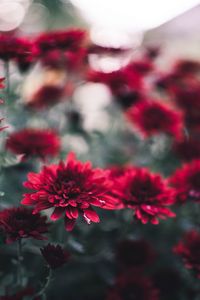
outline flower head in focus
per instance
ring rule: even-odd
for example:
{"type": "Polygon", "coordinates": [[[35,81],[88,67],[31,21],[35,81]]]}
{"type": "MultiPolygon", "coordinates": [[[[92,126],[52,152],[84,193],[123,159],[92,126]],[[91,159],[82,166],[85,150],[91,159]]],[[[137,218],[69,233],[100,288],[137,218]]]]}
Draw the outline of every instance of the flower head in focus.
{"type": "Polygon", "coordinates": [[[99,207],[106,209],[113,209],[117,201],[109,193],[109,191],[111,184],[106,171],[99,169],[93,169],[90,162],[84,163],[77,161],[73,154],[70,154],[66,162],[61,162],[57,165],[53,164],[53,165],[46,166],[38,173],[28,173],[28,181],[24,183],[24,186],[34,191],[29,194],[25,194],[22,204],[34,206],[34,213],[50,208],[54,209],[51,218],[54,221],[64,216],[65,222],[65,227],[68,231],[72,230],[79,215],[83,216],[84,220],[89,224],[92,222],[99,223],[99,218],[97,214],[93,209],[93,205],[99,207]]]}

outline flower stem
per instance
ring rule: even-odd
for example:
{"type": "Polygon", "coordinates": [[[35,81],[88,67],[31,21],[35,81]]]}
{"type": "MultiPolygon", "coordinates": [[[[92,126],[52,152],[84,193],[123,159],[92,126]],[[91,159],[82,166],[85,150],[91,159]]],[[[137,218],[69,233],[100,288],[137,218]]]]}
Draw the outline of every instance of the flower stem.
{"type": "Polygon", "coordinates": [[[18,260],[17,269],[17,283],[21,288],[22,284],[22,266],[21,262],[23,261],[22,250],[22,243],[21,239],[18,240],[17,255],[17,262],[18,260]]]}
{"type": "Polygon", "coordinates": [[[44,297],[45,295],[45,293],[51,281],[52,277],[52,272],[51,268],[48,268],[48,273],[46,279],[46,280],[40,290],[34,295],[33,299],[35,299],[35,297],[42,296],[44,297]]]}

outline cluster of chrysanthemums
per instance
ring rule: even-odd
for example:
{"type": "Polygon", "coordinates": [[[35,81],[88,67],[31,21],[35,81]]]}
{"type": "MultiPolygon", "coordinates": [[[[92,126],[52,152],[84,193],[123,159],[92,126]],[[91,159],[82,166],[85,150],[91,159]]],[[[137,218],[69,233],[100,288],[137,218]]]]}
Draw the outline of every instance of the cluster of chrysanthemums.
{"type": "MultiPolygon", "coordinates": [[[[7,208],[0,211],[0,229],[5,243],[9,244],[29,238],[46,241],[51,225],[51,221],[64,220],[64,228],[71,232],[80,217],[88,224],[100,222],[100,210],[127,210],[132,211],[135,223],[158,225],[160,220],[176,217],[171,207],[191,203],[200,203],[200,63],[193,61],[179,61],[168,74],[161,74],[156,68],[155,60],[160,50],[156,48],[145,49],[140,58],[131,61],[117,71],[105,72],[93,70],[90,65],[90,55],[120,55],[130,51],[130,49],[111,48],[91,44],[85,31],[77,29],[44,33],[33,39],[23,38],[5,34],[0,35],[0,58],[7,65],[11,63],[15,64],[21,72],[26,72],[39,61],[49,78],[23,105],[28,109],[43,110],[58,104],[72,95],[77,83],[94,82],[105,84],[110,91],[114,102],[120,107],[130,127],[144,139],[163,133],[171,136],[173,154],[185,163],[166,179],[160,173],[153,173],[150,169],[129,164],[105,168],[94,168],[90,162],[80,162],[72,152],[67,156],[66,161],[50,164],[47,159],[58,157],[61,150],[61,138],[58,131],[51,129],[23,128],[10,133],[5,142],[5,149],[20,157],[21,161],[37,158],[46,163],[37,173],[29,172],[23,186],[28,190],[21,202],[24,206],[7,208]]],[[[148,300],[158,300],[160,293],[167,293],[167,288],[163,285],[162,272],[148,276],[143,269],[154,261],[156,254],[145,240],[127,240],[118,245],[116,259],[120,271],[114,284],[107,293],[106,300],[123,300],[127,299],[148,300]]],[[[173,252],[181,257],[186,268],[191,269],[196,277],[200,279],[200,234],[196,229],[185,233],[182,240],[173,248],[173,252]]],[[[49,243],[40,250],[50,270],[56,269],[67,262],[70,256],[68,252],[60,246],[49,243]]],[[[0,297],[0,299],[20,299],[33,295],[34,299],[40,299],[44,290],[34,291],[30,287],[10,296],[0,297]]],[[[176,275],[173,270],[167,270],[164,274],[176,279],[176,275]]],[[[2,81],[0,78],[0,88],[4,88],[2,81]]],[[[76,122],[79,117],[78,113],[74,117],[76,122]]],[[[0,131],[6,128],[0,126],[0,131]]]]}

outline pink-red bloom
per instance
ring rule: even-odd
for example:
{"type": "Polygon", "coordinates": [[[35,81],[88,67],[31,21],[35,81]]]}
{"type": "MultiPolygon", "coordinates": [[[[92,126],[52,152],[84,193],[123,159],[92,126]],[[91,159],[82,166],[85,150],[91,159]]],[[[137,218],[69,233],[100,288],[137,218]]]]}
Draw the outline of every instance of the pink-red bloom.
{"type": "Polygon", "coordinates": [[[169,179],[170,184],[175,188],[176,192],[176,199],[177,203],[183,203],[191,200],[200,203],[200,160],[195,160],[190,163],[186,164],[181,168],[175,171],[175,172],[169,179]]]}
{"type": "Polygon", "coordinates": [[[51,269],[56,269],[60,267],[66,263],[69,260],[70,254],[59,245],[54,245],[49,243],[49,244],[40,249],[42,255],[51,269]]]}
{"type": "Polygon", "coordinates": [[[164,104],[160,103],[156,101],[143,101],[130,108],[127,112],[127,116],[130,121],[137,127],[144,137],[146,137],[163,132],[173,136],[177,137],[181,136],[182,128],[182,117],[179,112],[172,109],[168,106],[164,104]]]}
{"type": "Polygon", "coordinates": [[[133,273],[134,274],[128,274],[119,276],[116,281],[115,285],[111,288],[107,295],[106,300],[157,300],[159,299],[159,295],[158,290],[154,287],[152,282],[150,278],[142,276],[141,274],[137,274],[137,275],[133,273]]]}
{"type": "Polygon", "coordinates": [[[15,132],[11,134],[8,138],[6,142],[6,148],[15,154],[19,155],[23,155],[23,159],[34,157],[38,157],[44,160],[48,157],[53,157],[57,155],[60,149],[60,138],[53,130],[47,129],[26,128],[15,132]]]}
{"type": "Polygon", "coordinates": [[[88,75],[88,80],[94,82],[102,83],[108,86],[113,94],[116,95],[120,95],[133,90],[137,90],[143,87],[141,86],[143,85],[141,76],[137,73],[129,70],[123,69],[122,69],[108,73],[101,72],[95,71],[91,71],[88,75]]]}
{"type": "Polygon", "coordinates": [[[168,206],[174,203],[173,191],[169,188],[163,178],[159,174],[155,174],[151,173],[148,169],[142,168],[132,168],[127,171],[124,176],[120,178],[115,180],[115,184],[118,189],[119,195],[121,194],[122,203],[122,207],[133,209],[135,218],[145,224],[150,221],[153,224],[159,224],[159,219],[165,219],[169,217],[173,217],[176,215],[166,206],[168,206]]]}
{"type": "Polygon", "coordinates": [[[56,49],[67,50],[76,51],[80,49],[85,41],[86,35],[85,31],[81,30],[83,29],[73,28],[75,29],[71,29],[60,31],[55,31],[44,33],[38,36],[35,42],[40,52],[40,53],[45,55],[46,52],[56,49]]]}
{"type": "Polygon", "coordinates": [[[42,216],[38,213],[33,215],[32,209],[30,209],[23,207],[18,207],[16,208],[10,208],[0,211],[0,227],[6,239],[6,243],[11,243],[23,238],[32,238],[40,240],[46,239],[43,234],[48,232],[48,225],[46,216],[42,216]]]}
{"type": "Polygon", "coordinates": [[[25,195],[22,204],[34,206],[34,213],[49,208],[55,208],[50,218],[55,221],[64,215],[65,221],[65,227],[68,231],[72,230],[79,215],[83,216],[84,220],[89,224],[92,222],[99,222],[99,217],[93,209],[93,205],[99,207],[106,209],[113,208],[115,204],[116,200],[108,194],[112,183],[108,180],[107,172],[100,169],[93,169],[90,162],[84,163],[76,160],[73,154],[70,154],[66,162],[61,162],[57,165],[53,164],[45,167],[38,173],[28,173],[28,181],[24,183],[24,186],[34,191],[25,195]]]}
{"type": "Polygon", "coordinates": [[[200,233],[194,230],[191,230],[185,234],[183,238],[174,248],[174,252],[182,258],[185,266],[188,269],[192,269],[197,277],[200,279],[200,233]]]}
{"type": "Polygon", "coordinates": [[[34,46],[28,39],[14,36],[9,34],[1,34],[0,37],[0,59],[5,60],[3,61],[15,60],[19,63],[26,62],[26,61],[30,62],[32,61],[35,54],[34,46]]]}

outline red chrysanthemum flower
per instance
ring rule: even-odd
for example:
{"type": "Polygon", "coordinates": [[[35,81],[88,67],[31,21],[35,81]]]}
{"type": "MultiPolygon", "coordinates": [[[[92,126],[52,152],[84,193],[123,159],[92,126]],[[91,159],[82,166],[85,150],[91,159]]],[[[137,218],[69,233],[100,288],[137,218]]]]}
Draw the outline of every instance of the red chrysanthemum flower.
{"type": "Polygon", "coordinates": [[[99,222],[99,217],[92,207],[95,206],[106,209],[113,208],[116,200],[109,195],[109,190],[111,186],[111,183],[108,179],[107,172],[100,169],[93,169],[90,162],[84,163],[76,160],[73,154],[70,154],[67,159],[66,163],[62,162],[58,165],[44,166],[40,173],[29,173],[28,177],[28,181],[24,183],[24,186],[35,191],[29,194],[25,194],[22,204],[35,206],[34,213],[49,208],[54,208],[51,218],[54,222],[65,214],[65,228],[69,231],[73,229],[75,222],[79,215],[82,215],[85,221],[89,224],[92,222],[99,222]]]}
{"type": "Polygon", "coordinates": [[[180,169],[176,170],[174,174],[169,178],[169,182],[176,190],[176,201],[179,203],[183,203],[191,200],[196,202],[200,202],[200,160],[195,160],[190,163],[186,164],[180,169]]]}
{"type": "Polygon", "coordinates": [[[19,37],[16,37],[12,35],[6,34],[1,34],[0,37],[0,59],[6,61],[14,59],[18,61],[25,59],[32,56],[34,51],[33,50],[33,45],[28,39],[19,37]]]}
{"type": "Polygon", "coordinates": [[[159,224],[159,218],[164,219],[175,216],[175,214],[166,207],[174,203],[173,191],[169,188],[164,180],[159,174],[153,174],[148,170],[144,168],[132,168],[127,171],[124,176],[119,178],[115,180],[115,184],[118,189],[119,195],[121,192],[121,197],[124,208],[129,208],[134,210],[134,215],[136,219],[141,221],[144,225],[145,223],[150,222],[153,224],[159,224]]]}
{"type": "Polygon", "coordinates": [[[200,87],[199,83],[194,82],[196,83],[190,84],[189,82],[188,84],[178,88],[174,91],[174,97],[175,101],[180,108],[184,110],[185,116],[185,122],[187,126],[188,127],[193,129],[194,128],[199,128],[200,126],[200,87]]]}
{"type": "Polygon", "coordinates": [[[138,73],[134,72],[125,69],[122,69],[108,73],[101,72],[95,71],[91,71],[88,75],[88,80],[94,82],[102,83],[108,86],[113,94],[116,95],[120,95],[126,93],[130,91],[134,91],[142,88],[143,85],[142,78],[138,73]]]}
{"type": "Polygon", "coordinates": [[[186,59],[182,59],[178,61],[177,61],[174,67],[174,72],[178,73],[176,74],[181,74],[182,76],[187,75],[192,75],[197,73],[200,72],[200,62],[198,61],[186,59]]]}
{"type": "Polygon", "coordinates": [[[11,243],[23,238],[34,238],[40,240],[46,239],[43,234],[48,232],[48,225],[46,216],[42,216],[39,214],[33,214],[33,211],[30,209],[22,207],[18,207],[16,208],[11,208],[0,211],[0,228],[5,236],[6,240],[6,243],[11,243]]]}
{"type": "Polygon", "coordinates": [[[126,70],[130,72],[134,72],[138,73],[142,75],[145,75],[152,71],[154,69],[154,65],[153,64],[150,60],[144,59],[142,60],[140,60],[134,61],[130,63],[126,66],[126,70]]]}
{"type": "Polygon", "coordinates": [[[186,161],[190,161],[196,159],[200,159],[200,137],[195,135],[193,135],[180,140],[176,140],[173,146],[173,149],[174,151],[181,160],[186,161]]]}
{"type": "Polygon", "coordinates": [[[153,262],[155,258],[155,253],[153,249],[149,243],[145,240],[144,239],[141,239],[137,240],[124,240],[119,243],[116,250],[116,257],[118,262],[122,267],[129,268],[143,268],[153,262]]]}
{"type": "Polygon", "coordinates": [[[70,254],[59,245],[54,245],[49,243],[49,244],[44,247],[40,249],[43,256],[47,263],[51,269],[56,269],[60,267],[66,263],[69,260],[70,254]]]}
{"type": "Polygon", "coordinates": [[[128,110],[127,115],[128,119],[139,129],[142,134],[146,137],[163,132],[171,135],[177,137],[181,137],[182,127],[182,117],[179,112],[172,109],[168,106],[164,104],[154,101],[142,101],[128,110]]]}
{"type": "Polygon", "coordinates": [[[159,299],[159,295],[158,290],[154,287],[152,282],[150,278],[145,277],[139,274],[128,274],[126,275],[121,275],[121,276],[117,278],[115,286],[111,288],[107,295],[106,300],[157,300],[159,299]]]}
{"type": "Polygon", "coordinates": [[[173,249],[176,254],[182,257],[185,267],[194,271],[196,276],[200,279],[200,233],[194,230],[191,230],[184,235],[183,240],[178,243],[173,249]]]}
{"type": "Polygon", "coordinates": [[[77,71],[80,73],[82,70],[82,68],[85,63],[86,53],[86,49],[82,48],[76,51],[67,50],[69,51],[63,51],[59,49],[52,50],[47,52],[44,56],[41,57],[41,61],[44,66],[49,68],[58,69],[66,69],[70,72],[77,71]]]}
{"type": "Polygon", "coordinates": [[[38,36],[36,40],[35,41],[36,44],[39,49],[40,53],[45,55],[45,53],[51,50],[55,49],[68,50],[75,51],[79,50],[82,46],[85,40],[86,36],[86,32],[81,29],[79,29],[73,28],[75,29],[70,29],[63,31],[55,31],[44,33],[38,36]]]}
{"type": "Polygon", "coordinates": [[[27,107],[32,109],[39,110],[48,108],[53,106],[61,102],[64,94],[64,87],[48,84],[49,85],[44,85],[40,88],[32,95],[31,99],[28,100],[26,104],[27,107]]]}
{"type": "Polygon", "coordinates": [[[53,130],[47,129],[26,128],[13,133],[9,136],[6,142],[6,148],[15,154],[19,155],[23,155],[23,158],[27,158],[35,156],[40,158],[43,160],[50,156],[53,157],[57,155],[60,149],[60,138],[53,130]]]}

